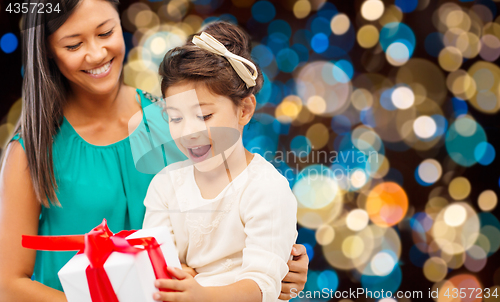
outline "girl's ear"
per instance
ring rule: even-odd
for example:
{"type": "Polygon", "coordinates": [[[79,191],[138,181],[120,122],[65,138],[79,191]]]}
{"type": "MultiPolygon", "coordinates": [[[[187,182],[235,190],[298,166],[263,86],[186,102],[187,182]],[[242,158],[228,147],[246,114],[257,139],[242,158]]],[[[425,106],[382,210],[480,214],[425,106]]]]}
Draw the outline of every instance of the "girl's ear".
{"type": "Polygon", "coordinates": [[[239,124],[243,126],[247,125],[253,116],[254,113],[256,108],[256,99],[255,97],[252,93],[251,95],[241,100],[240,108],[239,113],[239,124]]]}

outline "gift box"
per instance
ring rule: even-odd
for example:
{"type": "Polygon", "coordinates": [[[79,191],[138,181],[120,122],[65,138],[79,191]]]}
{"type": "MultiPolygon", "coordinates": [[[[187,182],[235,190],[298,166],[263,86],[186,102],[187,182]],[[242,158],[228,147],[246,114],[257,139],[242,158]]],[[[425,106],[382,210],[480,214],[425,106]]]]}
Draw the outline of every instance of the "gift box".
{"type": "Polygon", "coordinates": [[[135,231],[123,231],[114,235],[108,230],[105,219],[102,224],[86,235],[68,236],[23,236],[23,246],[36,249],[57,251],[66,250],[80,250],[58,273],[62,285],[68,302],[135,302],[140,301],[153,302],[153,293],[159,290],[154,287],[154,280],[162,278],[170,278],[165,267],[169,266],[181,268],[176,248],[167,227],[160,227],[135,231]]]}

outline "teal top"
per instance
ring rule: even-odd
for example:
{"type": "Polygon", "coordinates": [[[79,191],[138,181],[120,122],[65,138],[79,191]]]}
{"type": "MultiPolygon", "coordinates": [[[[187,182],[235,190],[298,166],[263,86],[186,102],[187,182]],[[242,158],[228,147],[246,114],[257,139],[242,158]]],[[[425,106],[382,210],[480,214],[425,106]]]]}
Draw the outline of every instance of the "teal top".
{"type": "MultiPolygon", "coordinates": [[[[155,174],[167,164],[185,159],[184,155],[173,147],[165,153],[165,148],[171,140],[168,125],[162,117],[162,110],[155,103],[157,99],[138,89],[143,115],[142,121],[129,137],[115,143],[104,146],[92,145],[84,140],[64,117],[53,142],[53,157],[54,171],[58,189],[56,193],[61,206],[42,207],[38,231],[38,235],[68,235],[85,234],[102,222],[103,218],[107,220],[110,230],[115,233],[125,229],[141,229],[145,212],[143,203],[149,184],[155,174]],[[156,169],[150,170],[148,174],[138,171],[137,164],[148,151],[152,150],[159,145],[161,162],[149,162],[150,167],[156,165],[156,169]],[[156,143],[151,140],[154,136],[156,143]]],[[[37,251],[33,279],[58,290],[62,289],[57,273],[70,259],[77,252],[61,252],[37,251]]],[[[18,134],[12,139],[20,141],[24,149],[23,139],[18,134]]]]}

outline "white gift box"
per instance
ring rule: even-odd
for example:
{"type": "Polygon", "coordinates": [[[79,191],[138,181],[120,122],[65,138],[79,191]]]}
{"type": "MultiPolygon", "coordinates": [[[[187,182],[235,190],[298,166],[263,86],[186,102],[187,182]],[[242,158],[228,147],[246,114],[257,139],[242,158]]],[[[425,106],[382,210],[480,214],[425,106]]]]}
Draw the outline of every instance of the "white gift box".
{"type": "MultiPolygon", "coordinates": [[[[154,286],[155,276],[147,251],[143,251],[134,255],[115,252],[112,253],[104,264],[104,268],[110,280],[112,286],[117,297],[120,302],[154,302],[153,294],[159,290],[154,286]]],[[[85,254],[77,254],[58,272],[58,274],[68,302],[92,302],[89,289],[86,273],[86,269],[90,263],[85,254]]],[[[125,239],[132,239],[150,237],[154,237],[160,246],[168,266],[182,268],[178,257],[178,253],[167,227],[157,227],[155,228],[145,229],[139,230],[125,239]]]]}

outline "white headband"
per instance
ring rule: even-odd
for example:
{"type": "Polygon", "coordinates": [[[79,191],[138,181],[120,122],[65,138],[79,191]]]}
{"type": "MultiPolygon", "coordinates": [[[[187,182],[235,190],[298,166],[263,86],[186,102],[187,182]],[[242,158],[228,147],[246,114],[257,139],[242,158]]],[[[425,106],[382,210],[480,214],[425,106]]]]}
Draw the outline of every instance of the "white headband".
{"type": "Polygon", "coordinates": [[[256,79],[258,75],[257,68],[253,63],[246,59],[240,56],[234,54],[227,50],[225,46],[208,33],[203,32],[198,36],[194,36],[192,40],[193,44],[203,49],[207,50],[211,52],[225,57],[229,62],[240,77],[246,84],[247,88],[252,87],[256,85],[256,79]],[[243,62],[252,68],[254,72],[252,74],[247,67],[243,63],[243,62]]]}

